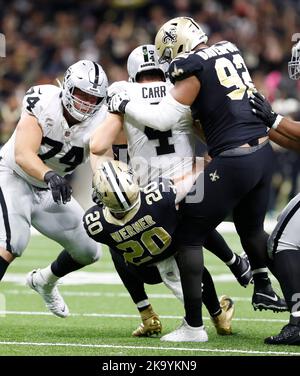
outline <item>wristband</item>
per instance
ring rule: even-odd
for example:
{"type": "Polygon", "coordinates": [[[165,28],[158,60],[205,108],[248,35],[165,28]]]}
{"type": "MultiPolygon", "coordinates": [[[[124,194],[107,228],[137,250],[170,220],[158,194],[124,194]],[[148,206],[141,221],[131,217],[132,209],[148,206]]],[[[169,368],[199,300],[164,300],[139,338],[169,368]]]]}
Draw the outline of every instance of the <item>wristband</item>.
{"type": "Polygon", "coordinates": [[[272,124],[271,128],[275,130],[277,129],[279,124],[283,118],[283,116],[279,115],[277,115],[277,116],[274,123],[272,124]]]}

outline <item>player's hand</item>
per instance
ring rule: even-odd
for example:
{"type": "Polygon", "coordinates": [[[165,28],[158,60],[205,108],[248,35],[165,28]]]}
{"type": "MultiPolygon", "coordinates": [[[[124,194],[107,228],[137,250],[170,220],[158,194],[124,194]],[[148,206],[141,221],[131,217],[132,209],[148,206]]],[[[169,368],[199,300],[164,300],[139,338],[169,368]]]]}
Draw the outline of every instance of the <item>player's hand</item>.
{"type": "Polygon", "coordinates": [[[254,113],[270,128],[273,126],[277,119],[278,114],[277,114],[273,111],[271,106],[269,102],[266,100],[264,96],[257,92],[254,92],[250,97],[250,102],[253,108],[252,111],[254,113]]]}
{"type": "Polygon", "coordinates": [[[112,113],[119,113],[124,114],[126,106],[130,100],[128,94],[124,91],[116,94],[115,94],[108,98],[108,111],[112,113]]]}
{"type": "Polygon", "coordinates": [[[69,183],[65,178],[60,176],[60,175],[53,171],[48,171],[44,176],[44,180],[47,184],[50,189],[51,189],[53,200],[58,204],[62,203],[65,204],[71,200],[72,190],[72,189],[69,183]]]}
{"type": "Polygon", "coordinates": [[[159,317],[153,310],[152,306],[150,305],[144,310],[140,312],[140,314],[142,319],[142,323],[140,324],[138,328],[133,331],[132,335],[136,337],[147,337],[156,336],[160,334],[162,330],[162,326],[159,317]]]}

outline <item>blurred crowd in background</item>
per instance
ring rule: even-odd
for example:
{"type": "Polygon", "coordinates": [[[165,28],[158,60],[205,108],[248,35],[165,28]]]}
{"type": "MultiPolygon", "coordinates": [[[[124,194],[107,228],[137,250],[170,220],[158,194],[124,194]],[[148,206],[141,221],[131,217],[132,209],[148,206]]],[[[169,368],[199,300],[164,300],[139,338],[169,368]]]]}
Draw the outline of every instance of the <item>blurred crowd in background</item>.
{"type": "MultiPolygon", "coordinates": [[[[20,115],[20,104],[25,91],[33,84],[55,83],[57,78],[61,77],[67,67],[80,59],[86,58],[99,62],[106,72],[110,82],[127,79],[126,62],[129,53],[141,43],[153,43],[155,35],[160,26],[170,18],[178,16],[192,16],[206,31],[209,36],[209,45],[221,40],[228,40],[236,44],[240,49],[257,88],[271,101],[274,110],[300,121],[300,82],[289,80],[287,72],[287,65],[291,52],[293,34],[300,31],[300,0],[294,0],[147,0],[17,0],[0,0],[0,32],[4,34],[6,39],[6,58],[0,58],[0,145],[6,141],[13,131],[20,115]]],[[[277,158],[269,207],[269,214],[276,212],[293,196],[299,191],[300,155],[275,146],[277,158]]]]}

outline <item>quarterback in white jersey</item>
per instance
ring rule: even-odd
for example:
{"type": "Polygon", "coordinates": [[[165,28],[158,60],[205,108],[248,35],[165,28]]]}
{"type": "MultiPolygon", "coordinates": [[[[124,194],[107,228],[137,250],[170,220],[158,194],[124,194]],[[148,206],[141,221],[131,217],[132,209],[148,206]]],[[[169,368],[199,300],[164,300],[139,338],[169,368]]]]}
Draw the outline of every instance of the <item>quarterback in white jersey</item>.
{"type": "MultiPolygon", "coordinates": [[[[142,124],[137,125],[135,119],[125,114],[124,118],[118,114],[108,114],[106,119],[96,130],[92,136],[90,144],[92,154],[103,155],[115,141],[116,137],[124,130],[127,141],[131,166],[139,176],[142,185],[147,184],[148,180],[155,178],[158,174],[167,177],[175,178],[183,175],[192,168],[195,145],[195,140],[192,128],[192,117],[189,107],[171,130],[163,132],[147,127],[142,124]],[[105,134],[105,139],[101,136],[105,134]]],[[[142,45],[133,50],[128,58],[127,67],[130,82],[123,81],[112,84],[108,90],[108,96],[120,91],[126,91],[130,98],[134,98],[142,103],[156,105],[164,98],[173,85],[166,80],[162,66],[158,63],[154,45],[142,45]]]]}
{"type": "MultiPolygon", "coordinates": [[[[72,264],[73,270],[78,269],[97,260],[100,255],[100,250],[95,242],[87,236],[82,224],[83,209],[72,196],[72,189],[65,175],[71,172],[89,157],[89,137],[91,132],[106,116],[107,107],[103,105],[107,92],[107,77],[100,65],[88,60],[81,60],[69,67],[64,76],[62,88],[51,85],[41,85],[30,88],[24,97],[21,117],[12,136],[0,151],[0,210],[1,214],[0,225],[0,281],[4,275],[9,264],[16,256],[21,256],[29,241],[31,225],[45,235],[61,244],[64,249],[58,257],[66,264],[72,264]]],[[[58,279],[69,272],[69,266],[56,273],[55,262],[43,273],[34,270],[28,277],[27,281],[30,286],[42,294],[49,309],[58,316],[65,317],[69,313],[55,286],[58,279]],[[46,285],[41,287],[35,282],[39,277],[46,285]]]]}

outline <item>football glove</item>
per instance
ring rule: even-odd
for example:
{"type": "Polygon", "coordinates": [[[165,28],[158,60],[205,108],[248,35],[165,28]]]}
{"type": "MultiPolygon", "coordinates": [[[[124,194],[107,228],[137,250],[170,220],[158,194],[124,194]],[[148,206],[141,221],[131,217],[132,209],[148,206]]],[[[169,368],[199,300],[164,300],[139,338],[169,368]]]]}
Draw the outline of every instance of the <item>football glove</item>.
{"type": "Polygon", "coordinates": [[[255,92],[251,95],[250,100],[250,102],[253,108],[252,111],[254,113],[270,128],[272,128],[276,129],[282,117],[273,111],[271,106],[269,102],[266,100],[264,96],[257,92],[255,92]]]}
{"type": "Polygon", "coordinates": [[[159,317],[153,310],[152,306],[150,304],[146,309],[140,312],[141,317],[142,321],[138,328],[133,331],[132,336],[139,337],[145,337],[156,336],[160,334],[162,330],[162,326],[159,317]]]}
{"type": "Polygon", "coordinates": [[[124,115],[126,106],[130,100],[128,94],[124,91],[117,94],[115,94],[108,98],[108,111],[112,113],[120,113],[124,115]]]}
{"type": "Polygon", "coordinates": [[[72,189],[69,183],[65,178],[60,176],[60,175],[53,171],[48,171],[44,176],[44,181],[46,182],[52,193],[53,200],[59,205],[62,201],[64,205],[65,204],[69,201],[71,200],[72,190],[72,189]]]}

